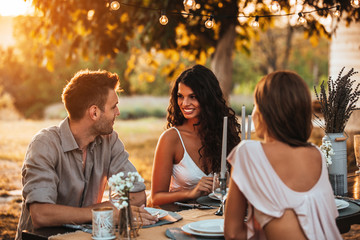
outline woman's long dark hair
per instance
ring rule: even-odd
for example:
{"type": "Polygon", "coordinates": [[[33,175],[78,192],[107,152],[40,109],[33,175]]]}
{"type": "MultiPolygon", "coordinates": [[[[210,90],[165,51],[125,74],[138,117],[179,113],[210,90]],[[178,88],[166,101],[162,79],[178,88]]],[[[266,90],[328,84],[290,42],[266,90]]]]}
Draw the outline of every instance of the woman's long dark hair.
{"type": "Polygon", "coordinates": [[[207,173],[212,172],[219,172],[221,163],[222,133],[224,115],[228,117],[227,150],[227,155],[240,141],[240,125],[237,120],[234,110],[228,107],[222,93],[218,80],[211,70],[201,65],[196,65],[191,68],[186,70],[179,76],[174,84],[171,94],[168,110],[167,121],[168,121],[167,128],[174,127],[184,124],[185,119],[177,103],[178,97],[178,86],[180,82],[191,88],[196,96],[201,108],[199,119],[199,130],[202,146],[199,150],[200,158],[201,163],[207,173]],[[209,164],[212,169],[206,169],[209,164]]]}

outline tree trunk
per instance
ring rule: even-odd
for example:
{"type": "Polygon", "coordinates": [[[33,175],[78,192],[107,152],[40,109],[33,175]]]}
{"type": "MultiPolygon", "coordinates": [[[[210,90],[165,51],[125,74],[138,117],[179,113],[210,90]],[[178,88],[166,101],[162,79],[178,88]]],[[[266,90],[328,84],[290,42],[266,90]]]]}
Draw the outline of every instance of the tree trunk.
{"type": "Polygon", "coordinates": [[[282,69],[287,69],[290,55],[290,53],[292,49],[292,41],[294,30],[294,28],[289,24],[288,24],[286,36],[286,47],[283,61],[282,65],[282,69]]]}
{"type": "Polygon", "coordinates": [[[214,73],[218,79],[226,101],[228,101],[232,88],[233,61],[232,56],[234,48],[234,43],[236,34],[235,31],[235,25],[230,25],[225,33],[222,38],[218,41],[214,55],[211,61],[211,68],[214,73]]]}

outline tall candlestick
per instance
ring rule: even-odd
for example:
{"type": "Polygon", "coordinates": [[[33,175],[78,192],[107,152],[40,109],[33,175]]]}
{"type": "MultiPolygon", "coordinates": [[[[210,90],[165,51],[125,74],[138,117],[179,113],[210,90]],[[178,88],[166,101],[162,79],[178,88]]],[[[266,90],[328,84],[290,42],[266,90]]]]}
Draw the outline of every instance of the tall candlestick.
{"type": "Polygon", "coordinates": [[[224,117],[223,126],[223,131],[222,144],[221,161],[221,169],[220,176],[221,178],[225,178],[226,170],[226,162],[227,138],[227,131],[228,117],[226,116],[224,117]]]}
{"type": "Polygon", "coordinates": [[[248,115],[248,126],[247,135],[247,139],[249,139],[250,141],[251,137],[251,129],[252,119],[251,115],[248,115]]]}
{"type": "Polygon", "coordinates": [[[241,132],[241,140],[245,140],[246,133],[245,126],[245,117],[246,119],[245,114],[245,105],[243,105],[242,108],[242,113],[241,111],[242,115],[242,119],[241,132]]]}

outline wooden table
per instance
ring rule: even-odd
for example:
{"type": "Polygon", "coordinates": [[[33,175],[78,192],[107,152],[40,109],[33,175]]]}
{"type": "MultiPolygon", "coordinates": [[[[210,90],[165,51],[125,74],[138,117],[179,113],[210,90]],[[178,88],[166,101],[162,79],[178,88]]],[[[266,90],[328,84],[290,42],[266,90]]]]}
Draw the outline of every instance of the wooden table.
{"type": "MultiPolygon", "coordinates": [[[[150,228],[145,228],[140,230],[140,234],[137,238],[137,240],[160,239],[168,239],[165,235],[166,229],[171,228],[180,228],[185,224],[202,220],[223,218],[224,217],[213,215],[217,209],[208,209],[206,210],[194,209],[177,212],[184,218],[177,222],[170,224],[158,226],[150,228]]],[[[65,228],[43,228],[37,230],[33,232],[28,232],[24,231],[22,239],[25,240],[45,240],[51,238],[51,240],[70,240],[74,239],[79,240],[92,240],[91,234],[79,231],[74,233],[74,230],[70,230],[70,233],[63,235],[65,228]],[[58,230],[61,235],[56,236],[56,231],[53,230],[58,230]]]]}
{"type": "MultiPolygon", "coordinates": [[[[136,240],[151,239],[168,239],[165,235],[166,228],[180,227],[190,222],[198,221],[207,219],[220,218],[213,213],[217,210],[215,209],[201,210],[197,209],[193,209],[191,210],[186,210],[177,212],[184,218],[178,222],[171,224],[154,227],[153,228],[141,229],[140,235],[136,240]]],[[[339,229],[341,233],[345,233],[349,231],[352,224],[360,224],[360,206],[350,201],[350,207],[343,210],[339,210],[339,216],[336,221],[339,229]]],[[[32,232],[23,232],[23,240],[47,240],[51,236],[58,234],[62,234],[76,231],[71,229],[62,227],[52,227],[50,228],[44,228],[36,230],[32,232]]],[[[348,197],[356,200],[360,200],[360,176],[351,174],[348,177],[348,197]]],[[[183,210],[173,205],[161,206],[167,210],[172,211],[183,210]]],[[[75,239],[91,240],[91,235],[87,233],[82,233],[81,237],[77,236],[75,239]]],[[[73,239],[69,237],[61,239],[73,239]]],[[[52,237],[55,240],[57,239],[52,237]]]]}

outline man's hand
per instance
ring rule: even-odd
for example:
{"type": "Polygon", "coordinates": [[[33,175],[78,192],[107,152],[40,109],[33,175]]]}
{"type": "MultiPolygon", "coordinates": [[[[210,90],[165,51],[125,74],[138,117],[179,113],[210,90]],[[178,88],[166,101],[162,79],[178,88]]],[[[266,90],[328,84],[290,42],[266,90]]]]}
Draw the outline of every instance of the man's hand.
{"type": "Polygon", "coordinates": [[[140,214],[140,218],[135,217],[138,222],[140,220],[144,226],[149,225],[155,224],[158,220],[159,219],[155,216],[153,216],[148,212],[144,209],[145,205],[139,206],[141,207],[134,206],[132,205],[131,207],[133,212],[133,216],[139,216],[140,214]]]}
{"type": "Polygon", "coordinates": [[[144,191],[136,192],[130,192],[130,204],[136,206],[141,207],[139,206],[146,205],[146,198],[145,189],[144,191]]]}

